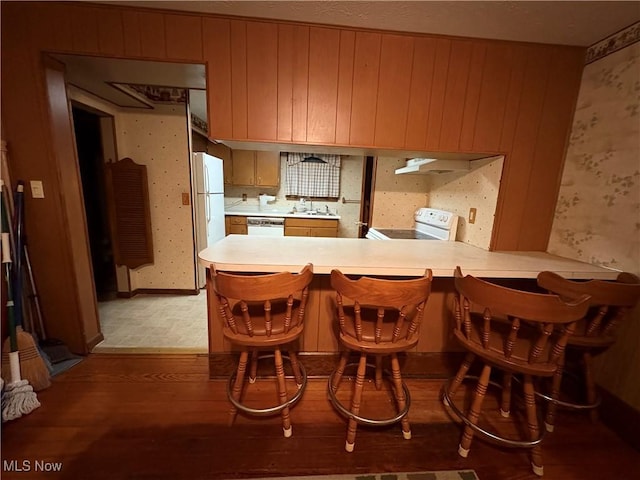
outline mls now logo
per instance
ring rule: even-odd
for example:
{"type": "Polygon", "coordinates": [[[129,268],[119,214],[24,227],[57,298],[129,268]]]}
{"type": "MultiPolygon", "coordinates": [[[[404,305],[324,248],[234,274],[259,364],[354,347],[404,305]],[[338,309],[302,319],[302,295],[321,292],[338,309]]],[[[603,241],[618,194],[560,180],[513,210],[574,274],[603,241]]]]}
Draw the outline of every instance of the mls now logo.
{"type": "Polygon", "coordinates": [[[29,460],[3,460],[3,471],[8,472],[28,472],[32,471],[41,472],[58,472],[62,470],[62,462],[50,462],[39,460],[33,462],[29,460]]]}

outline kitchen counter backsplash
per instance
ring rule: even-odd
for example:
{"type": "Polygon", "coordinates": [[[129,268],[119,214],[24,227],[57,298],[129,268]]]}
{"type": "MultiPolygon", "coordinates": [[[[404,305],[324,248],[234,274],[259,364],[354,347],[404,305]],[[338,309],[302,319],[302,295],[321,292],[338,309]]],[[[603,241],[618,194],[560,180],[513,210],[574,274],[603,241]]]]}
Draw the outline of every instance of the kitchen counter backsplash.
{"type": "Polygon", "coordinates": [[[240,203],[234,202],[225,205],[225,214],[229,215],[250,216],[279,217],[334,219],[340,220],[341,217],[337,213],[336,209],[329,208],[329,214],[325,214],[325,204],[318,201],[318,209],[319,213],[310,213],[316,211],[316,207],[314,203],[314,209],[304,212],[292,211],[298,204],[292,201],[290,206],[283,204],[275,204],[262,207],[258,204],[241,201],[240,203]]]}

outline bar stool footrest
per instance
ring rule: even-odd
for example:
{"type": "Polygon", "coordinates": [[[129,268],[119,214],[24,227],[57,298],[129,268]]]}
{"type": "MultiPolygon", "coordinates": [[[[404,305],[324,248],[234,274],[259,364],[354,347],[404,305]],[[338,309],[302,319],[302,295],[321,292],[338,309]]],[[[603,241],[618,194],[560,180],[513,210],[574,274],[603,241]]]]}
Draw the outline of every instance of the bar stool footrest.
{"type": "MultiPolygon", "coordinates": [[[[402,386],[405,396],[406,401],[405,408],[400,411],[397,415],[386,419],[374,419],[361,416],[353,413],[349,410],[337,399],[336,394],[331,387],[336,372],[335,371],[330,374],[328,385],[328,393],[329,399],[334,407],[340,414],[346,418],[352,418],[360,424],[370,426],[388,426],[400,422],[408,413],[411,401],[409,389],[403,381],[402,386]]],[[[345,370],[350,367],[358,366],[358,363],[350,363],[345,366],[345,370]]],[[[376,369],[375,365],[367,363],[365,367],[376,369]]],[[[345,447],[348,452],[349,444],[345,447]]],[[[389,377],[389,372],[384,373],[389,377]]]]}
{"type": "MultiPolygon", "coordinates": [[[[467,418],[465,413],[457,406],[448,393],[450,384],[455,377],[450,377],[445,384],[443,391],[443,403],[450,408],[463,423],[467,425],[484,438],[498,445],[503,446],[517,448],[532,448],[540,444],[544,436],[545,428],[539,428],[540,433],[538,438],[534,440],[516,440],[504,437],[489,431],[473,423],[467,418]]],[[[463,380],[479,380],[478,376],[466,375],[463,380]]],[[[489,385],[497,388],[502,389],[502,385],[493,381],[489,381],[489,385]]],[[[544,424],[539,418],[539,426],[544,424]]],[[[467,456],[462,454],[459,449],[460,456],[467,456]]]]}
{"type": "MultiPolygon", "coordinates": [[[[307,385],[307,373],[302,363],[298,359],[298,363],[302,377],[302,384],[298,386],[296,393],[283,404],[265,408],[257,408],[249,407],[234,399],[232,395],[232,390],[236,375],[235,371],[229,378],[227,386],[227,396],[229,400],[236,409],[249,415],[258,416],[271,416],[279,413],[287,407],[291,407],[299,401],[307,385]]],[[[259,355],[258,361],[263,359],[274,358],[275,354],[259,355]]],[[[282,355],[282,359],[290,361],[290,357],[286,355],[282,355]]],[[[285,430],[285,437],[287,436],[287,432],[285,430]]]]}

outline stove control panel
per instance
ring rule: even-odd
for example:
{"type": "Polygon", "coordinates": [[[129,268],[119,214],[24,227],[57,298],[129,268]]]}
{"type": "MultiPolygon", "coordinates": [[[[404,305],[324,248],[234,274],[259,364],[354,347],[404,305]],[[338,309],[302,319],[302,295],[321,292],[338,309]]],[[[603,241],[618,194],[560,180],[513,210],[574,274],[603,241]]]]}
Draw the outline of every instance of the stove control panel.
{"type": "Polygon", "coordinates": [[[429,208],[420,208],[415,213],[414,218],[417,223],[436,226],[437,227],[445,229],[450,229],[454,220],[457,221],[457,216],[453,213],[441,210],[429,208]]]}

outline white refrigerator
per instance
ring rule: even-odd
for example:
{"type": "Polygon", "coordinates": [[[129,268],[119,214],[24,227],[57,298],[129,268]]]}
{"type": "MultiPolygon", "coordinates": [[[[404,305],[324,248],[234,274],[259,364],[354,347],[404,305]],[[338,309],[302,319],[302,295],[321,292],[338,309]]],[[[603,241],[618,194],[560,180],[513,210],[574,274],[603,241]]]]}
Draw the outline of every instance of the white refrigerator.
{"type": "MultiPolygon", "coordinates": [[[[223,161],[219,158],[201,152],[193,153],[195,192],[195,219],[196,249],[198,253],[219,240],[225,237],[224,192],[223,161]]],[[[198,272],[197,276],[198,288],[204,288],[206,281],[206,275],[205,268],[198,263],[198,272]]]]}

